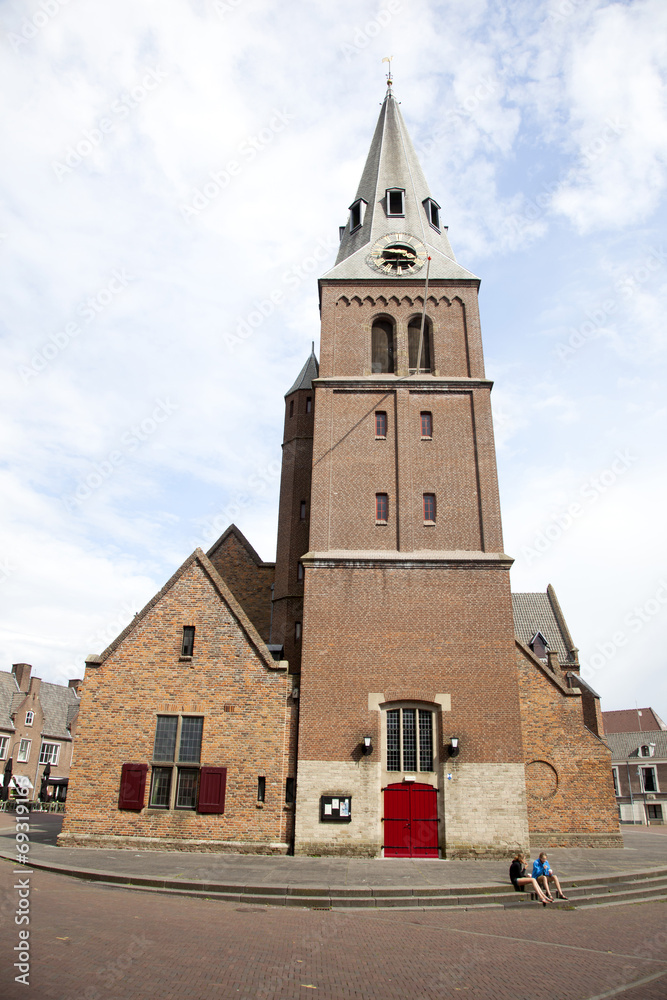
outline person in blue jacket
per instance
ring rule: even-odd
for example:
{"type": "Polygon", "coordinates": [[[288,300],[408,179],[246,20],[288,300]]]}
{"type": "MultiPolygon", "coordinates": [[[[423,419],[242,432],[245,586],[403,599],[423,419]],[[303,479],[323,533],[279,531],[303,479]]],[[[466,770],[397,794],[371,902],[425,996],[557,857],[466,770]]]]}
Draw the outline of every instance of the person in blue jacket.
{"type": "Polygon", "coordinates": [[[532,877],[541,884],[548,899],[552,899],[549,887],[549,881],[554,882],[557,892],[557,898],[565,900],[568,898],[564,894],[557,876],[553,872],[548,861],[546,852],[541,852],[537,860],[533,861],[532,877]]]}

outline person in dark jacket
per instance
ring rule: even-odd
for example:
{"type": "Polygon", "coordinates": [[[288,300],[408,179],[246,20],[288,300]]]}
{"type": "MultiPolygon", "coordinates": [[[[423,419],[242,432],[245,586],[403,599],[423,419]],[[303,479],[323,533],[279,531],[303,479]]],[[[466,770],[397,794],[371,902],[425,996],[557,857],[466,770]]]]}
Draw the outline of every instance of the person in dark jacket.
{"type": "Polygon", "coordinates": [[[515,855],[511,864],[509,872],[510,879],[516,892],[523,892],[526,885],[530,885],[544,906],[549,902],[553,902],[543,892],[536,879],[526,875],[526,860],[524,854],[520,852],[515,855]]]}

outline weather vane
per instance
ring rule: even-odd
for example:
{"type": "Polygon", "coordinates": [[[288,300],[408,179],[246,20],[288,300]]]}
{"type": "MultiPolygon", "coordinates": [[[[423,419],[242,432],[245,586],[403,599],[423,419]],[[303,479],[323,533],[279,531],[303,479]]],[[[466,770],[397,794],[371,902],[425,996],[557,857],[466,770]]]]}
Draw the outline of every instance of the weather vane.
{"type": "Polygon", "coordinates": [[[382,58],[382,62],[385,63],[385,62],[389,64],[389,68],[387,74],[387,85],[389,90],[391,90],[392,82],[391,61],[392,63],[393,56],[391,56],[382,58]]]}

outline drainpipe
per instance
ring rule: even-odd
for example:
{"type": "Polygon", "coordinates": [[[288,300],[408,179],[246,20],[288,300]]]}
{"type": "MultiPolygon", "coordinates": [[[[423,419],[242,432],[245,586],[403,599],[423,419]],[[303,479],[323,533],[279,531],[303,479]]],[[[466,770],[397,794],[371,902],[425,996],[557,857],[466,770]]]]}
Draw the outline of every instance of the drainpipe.
{"type": "Polygon", "coordinates": [[[632,821],[634,825],[635,820],[634,813],[634,800],[632,791],[631,778],[629,764],[629,760],[626,760],[627,773],[631,805],[632,821]]]}
{"type": "Polygon", "coordinates": [[[270,624],[269,645],[272,641],[272,632],[273,612],[274,590],[274,584],[271,584],[271,607],[270,620],[270,624]]]}

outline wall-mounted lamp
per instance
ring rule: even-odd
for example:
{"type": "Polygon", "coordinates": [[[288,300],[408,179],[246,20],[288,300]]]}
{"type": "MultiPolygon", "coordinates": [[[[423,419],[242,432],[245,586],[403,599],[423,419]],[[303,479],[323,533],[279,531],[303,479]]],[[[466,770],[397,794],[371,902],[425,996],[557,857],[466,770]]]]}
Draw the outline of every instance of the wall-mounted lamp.
{"type": "Polygon", "coordinates": [[[363,738],[362,749],[362,754],[365,756],[371,755],[373,751],[372,740],[370,736],[366,736],[363,738]]]}
{"type": "Polygon", "coordinates": [[[449,756],[454,757],[458,755],[460,750],[459,743],[459,738],[455,737],[450,737],[449,756]]]}

